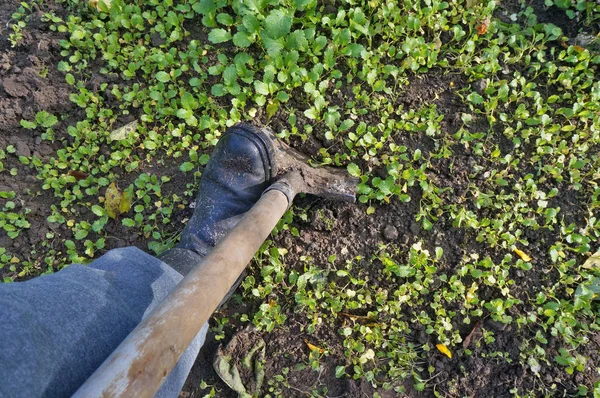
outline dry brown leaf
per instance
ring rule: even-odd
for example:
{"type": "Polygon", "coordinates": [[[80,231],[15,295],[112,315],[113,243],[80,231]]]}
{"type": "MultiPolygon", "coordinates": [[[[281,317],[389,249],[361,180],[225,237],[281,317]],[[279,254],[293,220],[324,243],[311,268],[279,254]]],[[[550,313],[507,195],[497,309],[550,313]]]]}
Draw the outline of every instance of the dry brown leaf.
{"type": "Polygon", "coordinates": [[[477,321],[472,330],[467,336],[463,342],[463,347],[464,349],[468,348],[475,333],[479,328],[481,324],[481,320],[477,321]]]}
{"type": "Polygon", "coordinates": [[[357,321],[363,323],[375,323],[376,321],[377,320],[370,316],[365,316],[355,315],[343,312],[340,312],[340,316],[341,315],[350,319],[354,321],[357,321]]]}
{"type": "Polygon", "coordinates": [[[76,170],[72,170],[68,172],[69,177],[70,176],[72,176],[78,181],[84,180],[88,178],[89,176],[89,175],[83,172],[76,170]]]}
{"type": "Polygon", "coordinates": [[[490,23],[490,18],[488,17],[480,24],[476,26],[476,29],[479,35],[482,35],[486,33],[489,27],[490,23]]]}

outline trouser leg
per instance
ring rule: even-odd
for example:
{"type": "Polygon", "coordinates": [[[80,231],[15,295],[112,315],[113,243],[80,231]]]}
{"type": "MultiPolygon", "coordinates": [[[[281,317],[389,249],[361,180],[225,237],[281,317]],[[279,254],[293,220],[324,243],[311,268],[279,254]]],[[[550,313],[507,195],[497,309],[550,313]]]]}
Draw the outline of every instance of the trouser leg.
{"type": "MultiPolygon", "coordinates": [[[[72,265],[59,272],[27,281],[0,285],[0,380],[0,396],[21,397],[59,397],[70,396],[100,365],[120,343],[159,302],[163,300],[182,278],[180,274],[162,261],[138,249],[130,247],[112,250],[89,265],[72,265]]],[[[163,397],[177,397],[203,343],[207,328],[206,324],[183,356],[157,395],[163,397]]]]}

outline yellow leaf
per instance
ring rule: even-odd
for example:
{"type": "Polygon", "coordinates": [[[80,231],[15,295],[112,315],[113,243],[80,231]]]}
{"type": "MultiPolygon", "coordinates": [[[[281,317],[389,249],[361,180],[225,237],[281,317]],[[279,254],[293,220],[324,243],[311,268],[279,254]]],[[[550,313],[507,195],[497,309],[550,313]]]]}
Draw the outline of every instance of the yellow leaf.
{"type": "Polygon", "coordinates": [[[516,248],[515,247],[514,251],[523,261],[527,262],[531,261],[531,257],[524,252],[516,248]]]}
{"type": "Polygon", "coordinates": [[[10,263],[14,264],[19,263],[20,263],[20,259],[15,256],[13,256],[10,261],[10,263]]]}
{"type": "Polygon", "coordinates": [[[308,347],[311,351],[318,350],[321,355],[324,351],[323,349],[312,344],[307,341],[309,340],[304,339],[304,341],[308,347]]]}
{"type": "Polygon", "coordinates": [[[127,213],[130,209],[132,204],[133,198],[133,190],[131,189],[127,189],[123,194],[120,201],[119,206],[119,210],[120,214],[122,214],[127,213]]]}
{"type": "Polygon", "coordinates": [[[450,358],[452,358],[452,354],[451,352],[445,345],[441,344],[437,344],[436,347],[440,352],[444,354],[450,358]]]}
{"type": "Polygon", "coordinates": [[[119,190],[113,181],[106,190],[105,195],[105,209],[108,216],[115,219],[121,214],[120,207],[123,195],[119,190]]]}
{"type": "Polygon", "coordinates": [[[89,4],[93,7],[100,11],[104,11],[103,9],[103,5],[106,9],[110,9],[111,4],[112,0],[89,0],[89,4]]]}

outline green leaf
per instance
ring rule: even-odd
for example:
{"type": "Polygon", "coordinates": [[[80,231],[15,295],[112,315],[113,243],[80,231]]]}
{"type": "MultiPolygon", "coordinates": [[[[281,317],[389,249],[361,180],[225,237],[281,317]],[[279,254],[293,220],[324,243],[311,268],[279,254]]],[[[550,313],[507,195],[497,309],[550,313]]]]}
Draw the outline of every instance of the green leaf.
{"type": "Polygon", "coordinates": [[[300,30],[296,30],[288,36],[287,43],[287,47],[290,49],[300,50],[304,50],[308,48],[308,41],[306,38],[304,31],[300,30]]]}
{"type": "Polygon", "coordinates": [[[163,71],[159,71],[156,75],[156,79],[159,81],[164,83],[169,81],[170,79],[170,75],[167,73],[163,71]]]}
{"type": "Polygon", "coordinates": [[[367,52],[364,46],[360,44],[355,43],[351,43],[343,51],[344,55],[356,58],[362,57],[363,53],[363,52],[367,52]]]}
{"type": "Polygon", "coordinates": [[[271,11],[264,21],[264,26],[267,33],[270,37],[275,39],[283,37],[289,33],[292,25],[292,17],[287,13],[281,9],[276,9],[271,11]]]}
{"type": "Polygon", "coordinates": [[[254,81],[254,86],[257,93],[263,95],[268,95],[270,94],[268,85],[265,83],[261,81],[257,80],[254,81]]]}
{"type": "Polygon", "coordinates": [[[37,126],[38,125],[34,122],[29,121],[22,119],[20,122],[21,126],[27,129],[35,129],[37,126]]]}
{"type": "Polygon", "coordinates": [[[233,42],[235,46],[242,48],[246,48],[250,46],[254,41],[252,37],[246,33],[244,32],[240,32],[238,31],[233,37],[233,42]]]}
{"type": "Polygon", "coordinates": [[[202,165],[206,165],[210,159],[210,155],[206,154],[202,154],[199,159],[199,163],[202,165]]]}
{"type": "Polygon", "coordinates": [[[76,240],[81,240],[85,238],[88,234],[89,233],[87,230],[79,229],[75,232],[74,236],[76,240]]]}
{"type": "Polygon", "coordinates": [[[317,110],[314,108],[310,108],[304,111],[304,115],[308,118],[313,120],[317,119],[319,115],[318,114],[317,110]]]}
{"type": "Polygon", "coordinates": [[[181,97],[181,104],[184,109],[195,109],[197,105],[197,104],[193,95],[186,91],[181,97]]]}
{"type": "Polygon", "coordinates": [[[200,0],[200,1],[193,4],[192,6],[193,10],[200,14],[207,15],[216,11],[216,6],[214,2],[214,0],[200,0]]]}
{"type": "Polygon", "coordinates": [[[237,71],[235,65],[229,65],[225,70],[223,74],[223,79],[224,83],[226,86],[230,86],[236,83],[237,77],[237,71]]]}
{"type": "Polygon", "coordinates": [[[282,39],[274,39],[270,37],[264,32],[259,33],[264,47],[270,57],[274,58],[278,57],[280,53],[284,46],[282,39]]]}
{"type": "Polygon", "coordinates": [[[473,92],[467,96],[470,102],[476,105],[482,104],[484,101],[483,97],[477,93],[475,92],[473,92]]]}
{"type": "Polygon", "coordinates": [[[345,121],[341,123],[339,127],[339,131],[342,132],[346,131],[352,127],[354,126],[355,122],[351,119],[346,119],[345,121]]]}
{"type": "Polygon", "coordinates": [[[74,31],[73,32],[71,35],[71,40],[82,40],[85,36],[86,35],[85,31],[81,30],[82,29],[78,29],[74,31]]]}
{"type": "Polygon", "coordinates": [[[37,113],[35,118],[38,125],[47,128],[53,127],[58,121],[57,117],[45,111],[41,111],[37,113]]]}
{"type": "Polygon", "coordinates": [[[229,14],[225,13],[221,13],[217,15],[217,18],[216,18],[219,23],[226,26],[230,26],[233,25],[233,19],[229,14]]]}
{"type": "Polygon", "coordinates": [[[227,31],[223,29],[219,28],[220,29],[212,29],[208,36],[209,41],[210,41],[215,44],[226,42],[230,40],[231,38],[231,34],[227,31]]]}
{"type": "Polygon", "coordinates": [[[93,205],[91,209],[94,214],[100,217],[102,217],[106,214],[104,210],[101,206],[97,205],[93,205]]]}
{"type": "Polygon", "coordinates": [[[195,166],[194,165],[192,162],[184,162],[180,167],[179,169],[184,172],[187,172],[193,170],[195,166]]]}
{"type": "Polygon", "coordinates": [[[318,1],[314,0],[293,0],[295,8],[301,11],[305,10],[305,9],[314,7],[318,1]]]}
{"type": "Polygon", "coordinates": [[[280,105],[279,101],[276,100],[271,103],[268,104],[266,108],[266,111],[268,119],[270,119],[274,116],[278,109],[279,109],[280,105]]]}
{"type": "Polygon", "coordinates": [[[124,218],[122,221],[122,225],[124,225],[126,227],[134,227],[135,225],[135,221],[133,219],[129,218],[124,218]]]}
{"type": "Polygon", "coordinates": [[[347,167],[349,174],[355,177],[360,177],[361,175],[362,174],[360,169],[359,166],[354,163],[350,163],[347,167]]]}
{"type": "Polygon", "coordinates": [[[193,116],[193,111],[188,109],[178,109],[176,113],[176,116],[182,119],[187,119],[193,116]]]}
{"type": "Polygon", "coordinates": [[[260,29],[260,23],[256,17],[254,15],[250,14],[245,14],[242,20],[243,27],[244,26],[250,34],[258,33],[260,29]]]}
{"type": "Polygon", "coordinates": [[[216,84],[211,87],[211,92],[213,95],[218,97],[223,96],[227,93],[223,84],[216,84]]]}

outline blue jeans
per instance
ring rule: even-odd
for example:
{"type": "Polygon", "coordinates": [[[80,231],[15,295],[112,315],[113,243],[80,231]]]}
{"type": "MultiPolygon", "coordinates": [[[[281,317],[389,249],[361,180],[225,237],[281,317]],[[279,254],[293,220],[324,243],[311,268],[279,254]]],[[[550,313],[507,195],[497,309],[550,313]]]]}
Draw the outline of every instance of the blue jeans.
{"type": "MultiPolygon", "coordinates": [[[[137,325],[182,279],[181,275],[162,261],[134,247],[111,250],[88,266],[72,265],[55,274],[47,275],[24,282],[0,284],[0,397],[66,397],[72,395],[137,325]]],[[[204,341],[208,325],[205,325],[188,348],[159,391],[156,397],[177,397],[204,341]]]]}

